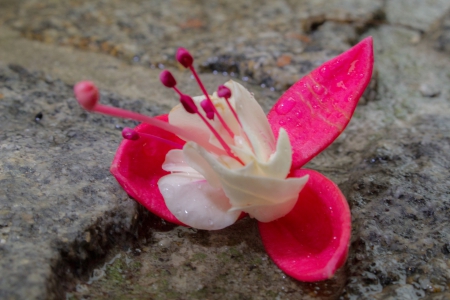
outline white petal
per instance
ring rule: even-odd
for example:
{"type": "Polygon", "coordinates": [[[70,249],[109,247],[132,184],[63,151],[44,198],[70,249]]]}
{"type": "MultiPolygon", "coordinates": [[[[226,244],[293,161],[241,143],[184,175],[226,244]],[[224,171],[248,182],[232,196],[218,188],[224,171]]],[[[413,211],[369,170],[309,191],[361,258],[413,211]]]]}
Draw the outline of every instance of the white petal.
{"type": "Polygon", "coordinates": [[[258,166],[262,171],[265,176],[268,176],[282,179],[286,178],[290,171],[291,166],[292,162],[292,151],[290,141],[286,131],[282,128],[280,128],[279,134],[276,147],[276,151],[272,154],[267,162],[258,162],[258,166]]]}
{"type": "Polygon", "coordinates": [[[231,98],[236,105],[235,109],[244,130],[252,145],[258,160],[266,161],[275,149],[275,139],[272,130],[265,114],[261,107],[248,90],[238,83],[230,80],[225,85],[231,90],[232,94],[231,98]]]}
{"type": "Polygon", "coordinates": [[[246,208],[255,206],[279,204],[293,199],[297,199],[300,192],[307,180],[307,177],[295,178],[279,179],[251,176],[230,178],[232,176],[226,176],[227,178],[222,181],[222,186],[234,209],[235,208],[246,211],[246,208]]]}
{"type": "Polygon", "coordinates": [[[184,157],[183,150],[175,149],[169,151],[166,155],[165,160],[162,166],[162,169],[169,172],[180,172],[189,173],[196,172],[186,161],[184,157]]]}
{"type": "Polygon", "coordinates": [[[218,176],[214,170],[212,169],[210,165],[203,157],[193,146],[193,142],[189,142],[185,144],[182,150],[186,161],[188,164],[205,178],[211,186],[216,187],[221,187],[220,181],[218,176]]]}
{"type": "Polygon", "coordinates": [[[307,180],[307,176],[300,178],[278,178],[254,175],[256,166],[256,162],[251,162],[244,167],[239,169],[230,169],[222,164],[212,155],[196,144],[192,144],[193,146],[219,176],[223,189],[234,209],[246,210],[246,208],[254,206],[260,206],[278,204],[297,199],[300,191],[303,187],[307,180]]]}
{"type": "Polygon", "coordinates": [[[232,207],[229,203],[228,199],[222,189],[210,186],[207,181],[197,178],[181,174],[170,174],[161,178],[158,182],[158,186],[168,208],[175,216],[178,220],[187,225],[198,229],[213,230],[221,229],[231,225],[237,220],[241,212],[239,211],[228,211],[232,207]]]}
{"type": "MultiPolygon", "coordinates": [[[[207,126],[197,114],[190,114],[179,104],[172,109],[169,114],[169,122],[170,124],[184,129],[188,131],[195,132],[197,136],[203,140],[209,141],[217,147],[222,148],[220,144],[207,126]]],[[[210,97],[216,108],[225,122],[235,134],[240,133],[240,127],[224,99],[217,97],[216,92],[210,97]]],[[[234,142],[232,138],[222,125],[217,116],[215,116],[213,120],[207,120],[211,125],[228,144],[234,142]]],[[[199,109],[199,111],[206,119],[206,115],[201,107],[200,102],[207,98],[204,96],[193,97],[193,99],[199,109]]]]}
{"type": "Polygon", "coordinates": [[[208,142],[210,137],[210,131],[207,127],[199,117],[198,115],[189,113],[183,108],[181,104],[179,104],[172,109],[169,114],[169,122],[170,124],[184,129],[191,132],[195,132],[199,139],[208,142]]]}
{"type": "Polygon", "coordinates": [[[281,203],[273,205],[254,206],[246,209],[245,212],[248,213],[251,217],[256,219],[261,222],[270,222],[280,218],[284,216],[290,212],[293,208],[298,200],[298,195],[297,197],[281,203]]]}

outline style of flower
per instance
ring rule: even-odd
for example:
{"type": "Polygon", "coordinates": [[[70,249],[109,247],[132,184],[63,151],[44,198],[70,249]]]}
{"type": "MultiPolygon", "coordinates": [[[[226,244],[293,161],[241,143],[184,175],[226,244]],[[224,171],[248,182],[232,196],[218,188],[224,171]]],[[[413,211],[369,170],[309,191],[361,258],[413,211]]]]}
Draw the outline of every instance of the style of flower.
{"type": "Polygon", "coordinates": [[[345,198],[334,183],[316,171],[300,168],[335,140],[347,125],[365,88],[371,77],[373,65],[372,39],[369,37],[339,56],[327,62],[293,85],[280,99],[266,117],[253,96],[241,84],[231,81],[222,86],[212,95],[208,94],[193,67],[193,57],[182,47],[177,51],[177,60],[192,71],[204,95],[192,98],[179,90],[170,72],[162,71],[160,78],[164,85],[175,90],[180,95],[180,103],[169,114],[153,118],[98,104],[98,89],[91,82],[80,82],[74,89],[79,102],[87,110],[144,122],[134,129],[127,128],[122,132],[124,140],[119,147],[110,170],[126,192],[152,212],[170,222],[200,229],[215,230],[229,226],[246,214],[258,220],[263,243],[270,257],[287,274],[301,281],[317,281],[329,278],[344,264],[348,251],[351,229],[350,211],[345,198]]]}

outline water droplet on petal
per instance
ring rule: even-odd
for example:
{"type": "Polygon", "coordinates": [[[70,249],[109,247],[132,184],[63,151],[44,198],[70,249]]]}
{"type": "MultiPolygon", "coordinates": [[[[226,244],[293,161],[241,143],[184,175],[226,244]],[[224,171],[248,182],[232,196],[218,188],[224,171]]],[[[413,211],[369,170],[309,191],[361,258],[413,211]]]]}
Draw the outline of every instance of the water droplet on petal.
{"type": "Polygon", "coordinates": [[[325,89],[321,86],[317,84],[313,85],[313,88],[316,94],[320,95],[323,94],[324,90],[325,89]]]}
{"type": "Polygon", "coordinates": [[[286,122],[285,120],[280,120],[279,123],[279,125],[283,126],[284,124],[285,126],[286,122]]]}
{"type": "Polygon", "coordinates": [[[290,98],[287,100],[282,102],[277,106],[276,110],[278,114],[284,115],[291,111],[293,107],[294,107],[296,103],[294,99],[290,98]]]}

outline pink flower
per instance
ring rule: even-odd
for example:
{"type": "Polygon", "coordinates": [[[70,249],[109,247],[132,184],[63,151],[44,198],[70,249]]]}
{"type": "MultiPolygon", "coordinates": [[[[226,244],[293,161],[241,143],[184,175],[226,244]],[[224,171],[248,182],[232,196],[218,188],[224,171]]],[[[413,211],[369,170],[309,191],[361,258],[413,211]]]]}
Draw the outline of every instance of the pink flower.
{"type": "Polygon", "coordinates": [[[164,219],[177,224],[212,230],[229,226],[246,214],[257,219],[263,243],[270,257],[287,274],[301,281],[317,281],[329,278],[344,264],[348,251],[351,229],[350,211],[345,198],[334,183],[316,171],[300,168],[334,141],[347,125],[360,98],[371,77],[373,64],[372,39],[369,37],[339,56],[327,62],[293,85],[274,106],[266,118],[261,109],[250,93],[240,85],[231,81],[220,87],[216,93],[209,95],[193,69],[193,59],[185,49],[179,49],[177,59],[186,69],[190,67],[205,95],[192,98],[178,90],[173,76],[165,70],[161,75],[161,81],[180,95],[180,104],[167,115],[151,118],[98,104],[98,92],[95,86],[87,81],[75,85],[75,94],[81,105],[88,110],[137,120],[143,123],[135,128],[123,130],[124,140],[119,147],[110,170],[126,192],[152,212],[164,219]]]}

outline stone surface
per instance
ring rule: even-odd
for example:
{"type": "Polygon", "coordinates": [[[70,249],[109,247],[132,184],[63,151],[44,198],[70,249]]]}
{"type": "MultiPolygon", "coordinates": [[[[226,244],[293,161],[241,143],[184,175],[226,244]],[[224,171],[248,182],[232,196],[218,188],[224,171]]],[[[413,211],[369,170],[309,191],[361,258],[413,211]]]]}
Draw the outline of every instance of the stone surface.
{"type": "Polygon", "coordinates": [[[445,16],[444,16],[433,30],[430,40],[431,40],[433,44],[435,49],[439,51],[450,53],[450,11],[448,11],[445,16]]]}
{"type": "Polygon", "coordinates": [[[108,299],[399,299],[446,299],[450,297],[450,215],[449,211],[450,127],[450,61],[445,44],[449,1],[290,1],[206,2],[201,6],[189,1],[63,1],[0,0],[0,113],[0,299],[108,299]],[[183,89],[194,94],[198,92],[188,74],[177,69],[172,55],[180,44],[192,49],[202,70],[207,86],[215,86],[232,77],[243,79],[267,111],[285,87],[316,66],[347,48],[366,35],[374,36],[376,73],[349,126],[333,145],[313,160],[307,167],[318,170],[338,183],[351,205],[353,220],[352,242],[348,262],[331,280],[317,283],[300,283],[286,276],[266,257],[254,221],[246,219],[220,232],[195,231],[167,224],[144,210],[127,197],[109,173],[109,165],[120,139],[120,128],[134,123],[85,113],[77,107],[71,91],[73,83],[85,77],[97,81],[102,89],[103,102],[152,115],[167,112],[176,99],[171,92],[161,88],[157,79],[160,63],[173,69],[183,89]]]}
{"type": "Polygon", "coordinates": [[[347,196],[352,209],[353,221],[353,236],[348,265],[348,274],[351,279],[344,292],[344,297],[360,299],[372,297],[376,299],[418,299],[430,294],[439,294],[445,291],[448,298],[448,280],[450,276],[449,243],[450,199],[449,195],[450,181],[450,120],[448,116],[425,115],[414,120],[409,127],[386,132],[380,140],[365,149],[365,158],[352,170],[349,180],[344,186],[343,191],[347,196]]]}
{"type": "Polygon", "coordinates": [[[204,2],[200,6],[196,0],[182,1],[175,0],[167,1],[123,1],[119,0],[97,1],[77,0],[68,5],[63,1],[24,1],[20,7],[4,17],[5,23],[18,30],[26,37],[48,43],[71,46],[86,50],[104,52],[134,64],[140,64],[153,68],[175,65],[174,55],[177,48],[183,46],[195,52],[202,69],[211,72],[225,73],[270,88],[286,89],[302,76],[328,59],[343,51],[356,41],[355,28],[362,28],[379,15],[384,1],[358,1],[354,0],[338,1],[242,1],[238,2],[224,1],[204,2]],[[292,57],[289,64],[277,67],[277,60],[284,55],[292,57]],[[328,20],[333,21],[326,25],[325,33],[316,31],[328,20]],[[351,21],[355,26],[347,25],[351,21]]]}
{"type": "Polygon", "coordinates": [[[429,31],[450,8],[450,3],[446,0],[388,0],[386,3],[386,14],[387,20],[391,23],[405,26],[425,32],[429,31]]]}

